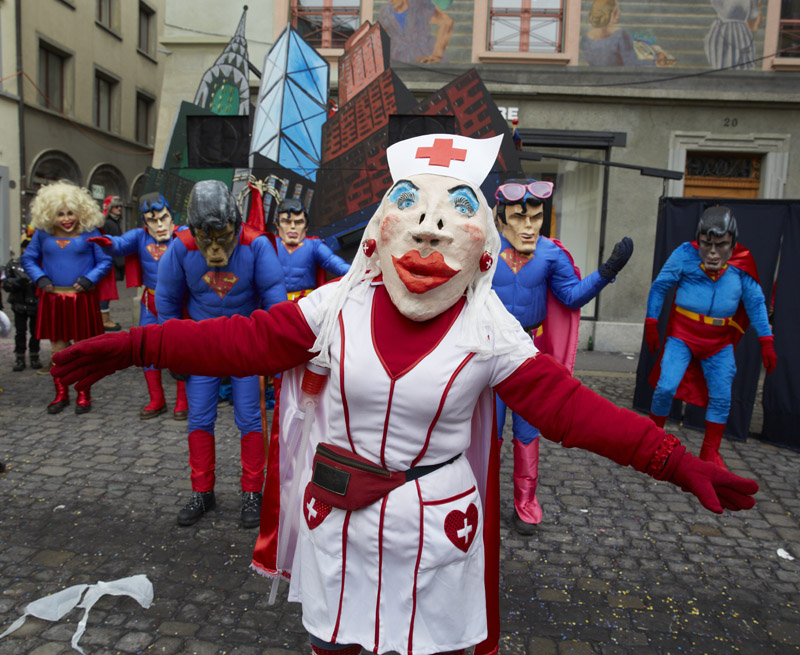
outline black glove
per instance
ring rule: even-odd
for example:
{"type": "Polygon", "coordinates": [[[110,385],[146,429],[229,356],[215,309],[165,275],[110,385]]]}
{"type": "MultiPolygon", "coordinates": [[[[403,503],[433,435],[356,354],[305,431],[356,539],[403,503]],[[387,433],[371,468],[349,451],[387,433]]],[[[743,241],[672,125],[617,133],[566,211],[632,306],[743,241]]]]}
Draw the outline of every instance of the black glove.
{"type": "Polygon", "coordinates": [[[169,373],[172,377],[174,380],[179,381],[185,382],[188,380],[189,376],[188,374],[183,374],[175,373],[170,370],[169,373]]]}
{"type": "Polygon", "coordinates": [[[92,282],[88,278],[84,276],[80,276],[76,281],[76,282],[84,291],[88,291],[94,286],[92,282]]]}
{"type": "Polygon", "coordinates": [[[52,285],[52,281],[46,276],[42,276],[37,280],[36,284],[38,288],[44,290],[47,286],[52,285]]]}
{"type": "Polygon", "coordinates": [[[6,291],[10,292],[17,291],[22,286],[23,280],[17,277],[3,279],[2,288],[6,291]]]}
{"type": "Polygon", "coordinates": [[[634,245],[632,239],[628,237],[625,237],[615,245],[610,258],[598,268],[599,274],[607,280],[613,280],[622,269],[626,265],[632,254],[634,245]]]}

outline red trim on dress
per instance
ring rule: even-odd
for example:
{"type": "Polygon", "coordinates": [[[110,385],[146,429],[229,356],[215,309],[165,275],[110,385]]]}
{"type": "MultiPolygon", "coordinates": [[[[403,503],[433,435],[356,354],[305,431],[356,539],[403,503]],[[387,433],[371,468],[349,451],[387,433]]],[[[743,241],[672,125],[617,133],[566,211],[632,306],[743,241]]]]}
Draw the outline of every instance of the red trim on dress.
{"type": "Polygon", "coordinates": [[[438,421],[448,394],[457,376],[467,363],[474,357],[475,353],[470,353],[459,365],[453,373],[444,390],[435,416],[429,427],[425,442],[421,451],[411,464],[410,468],[415,466],[422,458],[427,450],[433,430],[438,421]]]}
{"type": "Polygon", "coordinates": [[[385,450],[387,441],[389,422],[396,379],[391,379],[386,411],[384,422],[380,455],[381,461],[381,466],[386,469],[385,450]]]}
{"type": "Polygon", "coordinates": [[[373,650],[374,654],[378,652],[378,648],[380,633],[380,607],[382,583],[382,567],[383,545],[383,532],[386,506],[388,501],[388,494],[382,500],[379,525],[378,546],[379,555],[378,562],[378,575],[377,596],[375,618],[375,644],[373,650]]]}
{"type": "Polygon", "coordinates": [[[384,286],[377,286],[373,297],[370,322],[373,347],[387,375],[392,379],[399,379],[415,367],[436,349],[447,334],[460,314],[466,301],[464,295],[451,307],[438,316],[426,321],[416,322],[404,316],[392,302],[384,286]],[[415,351],[419,344],[424,344],[425,350],[415,351]],[[415,360],[408,362],[406,355],[416,356],[415,360]],[[435,341],[431,341],[431,336],[435,337],[435,341]]]}
{"type": "Polygon", "coordinates": [[[414,571],[414,578],[412,596],[412,607],[410,624],[409,629],[409,638],[407,650],[408,655],[413,655],[413,638],[415,617],[417,601],[417,582],[421,559],[423,545],[424,529],[424,507],[419,480],[414,480],[419,501],[420,512],[419,535],[419,544],[417,558],[414,571]]]}
{"type": "Polygon", "coordinates": [[[347,535],[351,511],[347,511],[346,513],[342,530],[342,572],[339,605],[336,622],[330,642],[335,644],[337,636],[341,618],[344,593],[345,588],[346,568],[347,535]]]}
{"type": "Polygon", "coordinates": [[[463,492],[448,498],[432,501],[422,501],[422,504],[428,506],[433,506],[453,502],[459,499],[469,495],[476,490],[476,486],[473,485],[469,490],[463,492]]]}
{"type": "Polygon", "coordinates": [[[344,371],[345,353],[345,332],[342,314],[340,311],[338,319],[340,330],[340,364],[339,369],[341,394],[342,398],[342,407],[345,423],[347,438],[353,453],[356,452],[351,433],[349,417],[349,410],[345,390],[345,375],[344,371]]]}

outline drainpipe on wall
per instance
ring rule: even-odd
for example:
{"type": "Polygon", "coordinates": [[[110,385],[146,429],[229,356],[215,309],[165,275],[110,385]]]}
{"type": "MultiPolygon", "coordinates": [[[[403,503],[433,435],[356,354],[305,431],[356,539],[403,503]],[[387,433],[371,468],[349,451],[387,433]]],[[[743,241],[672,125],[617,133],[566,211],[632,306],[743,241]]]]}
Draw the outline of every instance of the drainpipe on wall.
{"type": "Polygon", "coordinates": [[[22,32],[21,9],[22,4],[21,0],[15,0],[16,60],[18,75],[17,87],[18,91],[18,117],[19,139],[19,165],[20,171],[19,176],[20,208],[23,207],[22,197],[25,193],[27,187],[25,137],[24,106],[24,85],[22,47],[22,32]]]}

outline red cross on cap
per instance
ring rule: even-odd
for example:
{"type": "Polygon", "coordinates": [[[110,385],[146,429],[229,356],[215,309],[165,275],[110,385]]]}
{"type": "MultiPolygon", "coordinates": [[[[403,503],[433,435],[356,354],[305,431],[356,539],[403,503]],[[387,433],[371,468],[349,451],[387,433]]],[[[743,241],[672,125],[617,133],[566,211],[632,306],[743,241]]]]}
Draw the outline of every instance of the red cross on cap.
{"type": "Polygon", "coordinates": [[[503,136],[500,135],[488,138],[473,138],[450,134],[428,134],[397,142],[388,147],[386,152],[387,162],[394,182],[417,175],[436,175],[449,177],[466,182],[478,189],[495,163],[503,136]]]}
{"type": "Polygon", "coordinates": [[[431,147],[421,147],[417,148],[416,155],[416,159],[428,158],[430,166],[440,166],[449,167],[452,161],[465,161],[467,156],[467,149],[453,148],[453,139],[448,139],[436,138],[431,147]]]}

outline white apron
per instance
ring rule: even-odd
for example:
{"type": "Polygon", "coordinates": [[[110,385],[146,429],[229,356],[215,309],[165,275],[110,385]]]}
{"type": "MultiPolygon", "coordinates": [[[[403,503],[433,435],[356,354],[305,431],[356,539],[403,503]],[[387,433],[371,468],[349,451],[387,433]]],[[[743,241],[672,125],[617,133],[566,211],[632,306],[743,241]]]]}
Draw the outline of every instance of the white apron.
{"type": "MultiPolygon", "coordinates": [[[[356,643],[377,653],[396,651],[422,655],[464,648],[480,642],[486,637],[482,492],[485,479],[477,481],[468,457],[461,456],[454,462],[397,489],[371,506],[351,512],[323,506],[305,489],[310,472],[307,463],[299,484],[302,516],[292,570],[289,599],[302,602],[304,627],[317,638],[341,644],[356,643]]],[[[520,365],[507,355],[481,361],[458,345],[463,311],[436,347],[399,378],[392,380],[374,347],[371,330],[373,286],[364,301],[348,299],[342,310],[343,333],[331,349],[331,376],[321,396],[316,438],[350,449],[392,471],[442,462],[466,451],[482,450],[484,464],[491,430],[491,412],[479,418],[475,408],[491,400],[490,388],[510,375],[520,365]],[[478,421],[482,438],[471,441],[478,421]]],[[[324,287],[299,303],[307,319],[325,291],[324,287]]],[[[315,333],[319,327],[308,320],[315,333]]]]}

